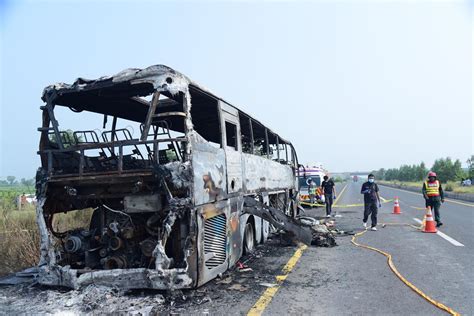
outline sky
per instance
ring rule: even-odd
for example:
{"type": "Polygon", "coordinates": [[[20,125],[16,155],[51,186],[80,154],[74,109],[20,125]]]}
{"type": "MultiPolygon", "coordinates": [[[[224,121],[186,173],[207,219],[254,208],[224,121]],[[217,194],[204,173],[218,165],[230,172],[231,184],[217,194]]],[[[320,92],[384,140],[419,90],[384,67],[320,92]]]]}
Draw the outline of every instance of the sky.
{"type": "MultiPolygon", "coordinates": [[[[0,176],[33,177],[40,163],[38,154],[41,96],[44,87],[55,82],[73,82],[77,77],[92,78],[114,74],[128,67],[142,68],[155,64],[165,64],[181,72],[254,117],[294,144],[301,164],[321,163],[329,170],[335,172],[380,169],[424,162],[430,167],[435,159],[448,156],[465,162],[474,151],[473,70],[473,5],[468,1],[264,1],[155,1],[18,1],[0,0],[0,176]]],[[[81,127],[82,122],[71,111],[59,118],[60,128],[81,127]]]]}

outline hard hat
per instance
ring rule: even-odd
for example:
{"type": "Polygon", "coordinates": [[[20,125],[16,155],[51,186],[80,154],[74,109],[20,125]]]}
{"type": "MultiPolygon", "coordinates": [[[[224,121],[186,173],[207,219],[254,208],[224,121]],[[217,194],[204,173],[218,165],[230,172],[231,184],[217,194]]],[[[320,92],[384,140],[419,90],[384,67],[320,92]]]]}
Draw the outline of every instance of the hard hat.
{"type": "Polygon", "coordinates": [[[437,177],[436,173],[432,171],[431,170],[428,174],[428,177],[437,177]]]}

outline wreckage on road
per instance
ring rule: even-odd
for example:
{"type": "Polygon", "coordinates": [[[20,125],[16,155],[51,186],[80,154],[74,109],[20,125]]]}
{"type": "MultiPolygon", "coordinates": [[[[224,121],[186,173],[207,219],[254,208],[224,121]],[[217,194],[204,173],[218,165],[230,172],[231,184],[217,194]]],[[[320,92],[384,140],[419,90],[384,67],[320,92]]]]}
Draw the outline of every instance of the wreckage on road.
{"type": "Polygon", "coordinates": [[[257,243],[265,242],[269,232],[269,222],[248,212],[249,206],[266,205],[291,217],[297,214],[297,157],[293,146],[261,123],[171,68],[160,64],[143,69],[127,69],[113,76],[92,80],[78,79],[72,84],[57,84],[46,87],[43,93],[42,122],[39,153],[42,165],[37,174],[37,219],[41,236],[40,283],[77,288],[93,283],[130,288],[172,289],[197,287],[209,281],[235,264],[245,251],[251,252],[257,243]],[[58,213],[80,212],[93,209],[90,222],[86,227],[62,230],[54,225],[58,213]],[[85,129],[67,131],[58,123],[57,111],[67,111],[84,125],[98,118],[102,129],[96,125],[85,129]]]}

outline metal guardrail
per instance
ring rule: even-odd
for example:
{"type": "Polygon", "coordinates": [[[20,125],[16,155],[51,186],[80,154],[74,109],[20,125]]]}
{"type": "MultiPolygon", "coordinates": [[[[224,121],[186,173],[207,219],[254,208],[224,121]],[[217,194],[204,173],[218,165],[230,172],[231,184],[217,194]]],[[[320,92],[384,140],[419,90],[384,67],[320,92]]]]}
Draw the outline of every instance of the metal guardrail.
{"type": "MultiPolygon", "coordinates": [[[[448,198],[460,200],[470,202],[474,202],[474,194],[462,193],[458,193],[450,192],[445,190],[444,193],[445,197],[448,198]]],[[[395,188],[401,189],[413,192],[416,192],[421,194],[421,187],[415,187],[403,185],[393,184],[381,183],[377,183],[380,185],[395,188]]]]}

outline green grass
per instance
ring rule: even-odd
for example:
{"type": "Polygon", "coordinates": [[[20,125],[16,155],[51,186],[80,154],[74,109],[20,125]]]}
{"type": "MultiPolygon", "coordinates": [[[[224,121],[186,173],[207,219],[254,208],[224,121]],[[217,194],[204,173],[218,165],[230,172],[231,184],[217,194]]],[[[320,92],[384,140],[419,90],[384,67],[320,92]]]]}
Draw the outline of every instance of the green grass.
{"type": "Polygon", "coordinates": [[[22,211],[18,211],[8,207],[6,203],[1,203],[0,208],[0,276],[29,267],[37,265],[39,257],[39,245],[40,241],[39,232],[36,223],[35,209],[30,207],[22,211]]]}
{"type": "MultiPolygon", "coordinates": [[[[0,198],[0,276],[24,269],[25,268],[37,265],[39,258],[39,251],[40,237],[36,220],[36,213],[35,206],[31,205],[25,205],[21,211],[16,210],[16,204],[10,199],[0,198]]],[[[92,213],[92,209],[86,209],[65,213],[56,214],[54,218],[53,225],[56,231],[64,231],[81,227],[88,227],[92,213]]]]}
{"type": "MultiPolygon", "coordinates": [[[[29,187],[17,186],[0,186],[0,211],[11,210],[17,209],[17,203],[18,197],[24,193],[27,194],[35,194],[34,188],[29,187]]],[[[26,207],[28,210],[28,205],[26,207]]]]}
{"type": "Polygon", "coordinates": [[[34,194],[35,192],[35,187],[17,186],[13,185],[15,186],[0,186],[0,197],[4,194],[14,194],[19,195],[23,193],[28,194],[34,194]]]}
{"type": "Polygon", "coordinates": [[[80,210],[71,211],[67,213],[59,213],[55,214],[53,223],[53,227],[55,231],[61,231],[61,232],[70,230],[78,228],[85,228],[89,227],[89,226],[93,211],[93,209],[86,209],[80,210]]]}
{"type": "MultiPolygon", "coordinates": [[[[451,181],[446,182],[448,183],[443,183],[442,185],[444,190],[448,192],[461,193],[474,194],[474,186],[464,187],[460,185],[460,181],[453,182],[451,181]]],[[[386,181],[380,180],[382,181],[377,181],[382,184],[386,183],[389,184],[402,185],[412,187],[419,187],[421,192],[421,190],[423,183],[423,181],[412,182],[406,181],[396,181],[398,180],[390,181],[386,181]]]]}

